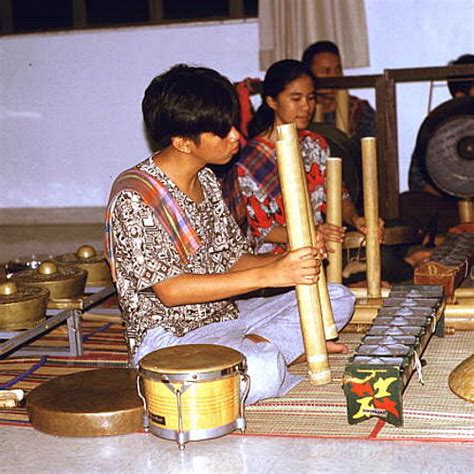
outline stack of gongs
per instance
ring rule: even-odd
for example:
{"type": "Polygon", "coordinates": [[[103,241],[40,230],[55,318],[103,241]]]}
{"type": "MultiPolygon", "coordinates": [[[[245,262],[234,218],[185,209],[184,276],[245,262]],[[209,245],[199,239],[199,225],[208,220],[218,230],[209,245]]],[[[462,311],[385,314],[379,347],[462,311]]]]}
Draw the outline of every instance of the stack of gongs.
{"type": "Polygon", "coordinates": [[[14,281],[7,281],[0,284],[0,330],[13,331],[24,329],[29,329],[34,327],[45,318],[49,293],[48,289],[33,287],[24,287],[20,288],[14,281]]]}
{"type": "Polygon", "coordinates": [[[21,288],[41,288],[49,290],[51,300],[76,299],[83,296],[87,276],[87,272],[83,269],[71,266],[60,266],[52,261],[45,261],[36,269],[30,269],[21,271],[15,274],[13,278],[17,285],[21,288]]]}
{"type": "Polygon", "coordinates": [[[54,257],[53,261],[60,266],[72,266],[80,268],[87,271],[87,277],[86,286],[91,287],[98,287],[110,285],[112,282],[110,271],[104,256],[103,252],[98,252],[90,245],[83,245],[74,253],[67,253],[54,257]]]}

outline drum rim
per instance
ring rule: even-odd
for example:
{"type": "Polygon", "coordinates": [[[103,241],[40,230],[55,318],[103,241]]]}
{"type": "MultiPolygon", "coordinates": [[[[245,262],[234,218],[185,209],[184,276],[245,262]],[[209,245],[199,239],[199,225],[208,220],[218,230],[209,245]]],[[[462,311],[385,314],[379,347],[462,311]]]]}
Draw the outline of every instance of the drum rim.
{"type": "Polygon", "coordinates": [[[140,369],[157,373],[174,374],[199,373],[215,373],[241,364],[245,364],[245,355],[233,348],[218,344],[182,344],[164,347],[149,353],[142,358],[138,364],[140,369]],[[185,356],[180,354],[181,351],[190,351],[194,360],[187,366],[180,361],[176,364],[176,355],[185,356]],[[210,356],[215,356],[215,360],[209,361],[207,363],[195,363],[210,356]]]}
{"type": "Polygon", "coordinates": [[[245,371],[245,362],[243,359],[241,362],[232,366],[221,369],[206,371],[200,371],[190,370],[186,372],[182,370],[178,372],[171,370],[159,370],[147,369],[140,366],[138,372],[140,377],[144,379],[150,379],[156,381],[165,383],[170,382],[198,382],[218,380],[244,373],[245,371]]]}

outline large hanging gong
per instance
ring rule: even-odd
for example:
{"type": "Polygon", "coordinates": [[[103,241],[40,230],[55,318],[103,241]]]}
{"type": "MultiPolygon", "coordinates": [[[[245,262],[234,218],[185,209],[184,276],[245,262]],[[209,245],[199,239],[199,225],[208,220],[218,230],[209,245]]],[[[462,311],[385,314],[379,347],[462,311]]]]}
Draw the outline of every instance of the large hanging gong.
{"type": "Polygon", "coordinates": [[[332,125],[327,123],[314,123],[309,124],[308,129],[323,136],[328,143],[332,157],[341,157],[343,165],[342,170],[344,183],[349,190],[353,204],[357,205],[361,197],[361,170],[360,147],[343,132],[332,125]]]}
{"type": "Polygon", "coordinates": [[[431,112],[423,126],[426,139],[426,148],[425,163],[427,171],[434,184],[447,194],[463,198],[470,198],[474,196],[474,97],[464,97],[445,102],[431,112]]]}

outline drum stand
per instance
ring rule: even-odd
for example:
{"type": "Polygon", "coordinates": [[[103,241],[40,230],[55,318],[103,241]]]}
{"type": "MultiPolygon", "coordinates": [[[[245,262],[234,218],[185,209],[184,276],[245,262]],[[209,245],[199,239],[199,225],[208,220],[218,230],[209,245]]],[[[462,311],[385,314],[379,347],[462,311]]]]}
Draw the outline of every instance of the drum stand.
{"type": "MultiPolygon", "coordinates": [[[[246,423],[244,415],[244,402],[248,394],[250,387],[250,377],[245,373],[240,373],[245,383],[245,388],[243,393],[240,397],[239,414],[238,418],[234,421],[223,426],[210,429],[185,431],[184,428],[183,414],[181,397],[194,382],[185,381],[177,388],[174,386],[177,385],[176,380],[171,381],[164,375],[158,376],[157,379],[164,384],[171,393],[175,395],[178,417],[178,429],[176,430],[161,428],[149,422],[149,417],[154,421],[159,423],[163,420],[154,419],[157,415],[149,414],[146,399],[141,393],[140,380],[140,374],[137,378],[137,388],[138,394],[143,403],[144,409],[144,427],[145,431],[150,431],[156,436],[177,442],[179,450],[184,450],[185,444],[190,441],[197,441],[220,437],[232,432],[238,428],[244,434],[246,427],[246,423]]],[[[201,380],[207,377],[202,374],[198,376],[201,380]]]]}

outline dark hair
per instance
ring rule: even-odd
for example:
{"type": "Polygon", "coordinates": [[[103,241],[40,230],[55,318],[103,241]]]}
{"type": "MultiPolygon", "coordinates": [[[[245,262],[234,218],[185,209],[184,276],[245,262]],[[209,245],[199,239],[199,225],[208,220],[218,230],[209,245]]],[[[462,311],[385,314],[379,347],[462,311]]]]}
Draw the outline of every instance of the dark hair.
{"type": "Polygon", "coordinates": [[[166,72],[154,78],[146,89],[142,103],[143,116],[149,136],[161,150],[171,144],[171,137],[178,136],[189,138],[198,143],[200,133],[211,132],[221,137],[225,137],[229,132],[235,121],[238,109],[238,104],[234,88],[229,80],[214,70],[202,67],[193,67],[178,63],[166,72]]]}
{"type": "Polygon", "coordinates": [[[302,62],[297,60],[288,59],[273,63],[267,71],[262,84],[262,103],[258,109],[249,125],[249,139],[257,136],[264,131],[269,129],[273,124],[275,117],[274,111],[268,105],[266,101],[267,96],[276,99],[279,94],[286,88],[288,84],[301,77],[306,76],[313,78],[311,72],[302,62]]]}
{"type": "Polygon", "coordinates": [[[306,67],[310,68],[313,61],[314,56],[321,53],[331,53],[339,57],[340,57],[339,47],[334,43],[330,41],[319,41],[314,43],[307,47],[303,53],[302,57],[302,61],[306,66],[306,67]]]}
{"type": "MultiPolygon", "coordinates": [[[[454,98],[457,93],[462,93],[467,96],[470,90],[474,85],[474,80],[472,77],[465,80],[461,80],[464,76],[453,76],[447,79],[449,80],[447,82],[450,93],[454,98]]],[[[474,55],[470,54],[465,54],[454,60],[449,63],[450,65],[474,64],[474,55]]]]}

